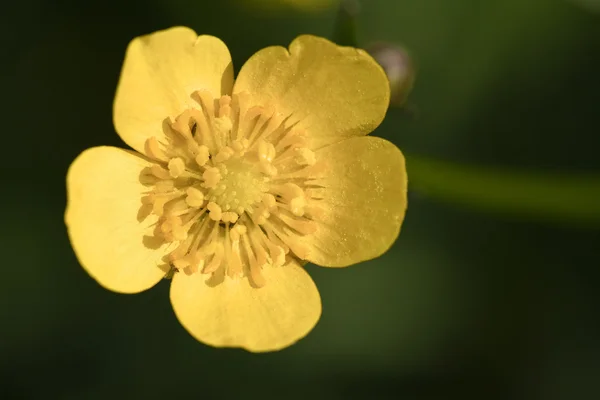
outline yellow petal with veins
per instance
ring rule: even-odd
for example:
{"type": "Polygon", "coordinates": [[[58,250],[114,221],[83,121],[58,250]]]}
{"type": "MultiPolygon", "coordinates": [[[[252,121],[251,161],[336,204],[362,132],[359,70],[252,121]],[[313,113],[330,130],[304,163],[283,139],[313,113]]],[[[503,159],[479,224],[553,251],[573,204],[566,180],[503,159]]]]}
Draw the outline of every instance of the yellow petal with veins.
{"type": "Polygon", "coordinates": [[[284,116],[291,116],[290,123],[300,121],[298,128],[304,128],[311,140],[310,147],[314,149],[349,137],[366,135],[374,130],[382,121],[388,108],[390,92],[388,80],[382,68],[365,51],[355,48],[338,46],[326,39],[303,34],[294,40],[288,50],[279,46],[269,47],[259,51],[244,64],[234,85],[234,93],[247,92],[251,94],[256,105],[266,106],[272,105],[284,116]]]}
{"type": "Polygon", "coordinates": [[[361,137],[349,139],[322,149],[316,152],[316,157],[327,162],[327,167],[322,177],[310,183],[323,186],[321,189],[312,189],[312,195],[321,199],[312,202],[311,206],[319,208],[319,218],[315,218],[317,229],[313,234],[301,237],[297,239],[309,248],[306,260],[322,266],[341,267],[357,263],[377,257],[387,251],[399,234],[407,206],[407,177],[404,157],[399,149],[389,141],[375,137],[361,137]]]}
{"type": "Polygon", "coordinates": [[[199,36],[191,29],[184,27],[175,27],[134,39],[128,46],[114,103],[113,112],[114,125],[118,133],[125,142],[139,152],[146,154],[144,144],[149,137],[154,136],[160,140],[164,138],[163,123],[167,118],[174,118],[186,109],[198,105],[191,96],[194,91],[207,90],[216,98],[231,93],[233,82],[233,70],[230,54],[225,44],[218,38],[211,36],[199,36]]]}
{"type": "Polygon", "coordinates": [[[321,313],[321,305],[319,293],[314,283],[306,271],[294,261],[284,266],[276,267],[265,267],[261,272],[268,284],[260,288],[252,287],[247,279],[233,279],[216,274],[212,277],[201,274],[175,274],[172,283],[170,295],[173,308],[181,324],[199,341],[217,347],[240,347],[255,352],[274,351],[291,345],[306,335],[316,325],[321,313]]]}
{"type": "Polygon", "coordinates": [[[167,267],[162,260],[166,253],[165,246],[152,241],[152,231],[156,218],[153,214],[144,218],[141,200],[143,192],[149,190],[140,181],[141,169],[153,165],[135,153],[112,147],[96,147],[87,150],[77,157],[70,167],[67,176],[68,199],[65,220],[72,246],[81,264],[91,276],[103,286],[116,292],[133,293],[145,290],[155,285],[165,274],[167,267]]]}

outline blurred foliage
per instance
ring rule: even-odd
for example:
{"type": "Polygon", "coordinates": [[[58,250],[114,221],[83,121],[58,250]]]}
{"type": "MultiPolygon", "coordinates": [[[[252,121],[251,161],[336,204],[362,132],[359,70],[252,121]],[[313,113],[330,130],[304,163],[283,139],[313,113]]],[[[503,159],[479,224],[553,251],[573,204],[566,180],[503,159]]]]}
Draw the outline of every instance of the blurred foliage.
{"type": "Polygon", "coordinates": [[[336,6],[339,2],[339,0],[239,0],[240,2],[245,3],[247,7],[258,9],[264,11],[272,11],[285,12],[286,10],[293,9],[297,11],[312,12],[320,12],[336,6]]]}
{"type": "Polygon", "coordinates": [[[591,11],[599,12],[600,10],[600,1],[598,0],[570,0],[575,3],[580,5],[591,11]]]}
{"type": "Polygon", "coordinates": [[[600,174],[582,175],[537,172],[533,173],[522,170],[508,170],[495,168],[478,168],[472,165],[463,165],[415,156],[407,156],[412,189],[423,195],[469,206],[475,209],[513,213],[528,218],[538,218],[551,221],[591,224],[596,226],[600,225],[600,174]]]}
{"type": "MultiPolygon", "coordinates": [[[[480,168],[409,155],[408,159],[412,189],[428,196],[469,205],[481,209],[513,213],[557,220],[600,224],[600,175],[592,176],[571,176],[563,174],[542,172],[532,173],[516,169],[480,168]]],[[[413,86],[416,73],[414,64],[405,50],[393,44],[379,42],[368,45],[368,50],[384,68],[390,79],[392,91],[391,106],[402,106],[413,86]]],[[[360,16],[358,1],[343,1],[338,12],[333,36],[337,43],[357,46],[356,18],[360,16]]]]}
{"type": "Polygon", "coordinates": [[[274,12],[235,1],[173,0],[80,2],[76,0],[7,2],[0,26],[3,49],[2,75],[4,124],[3,183],[5,270],[0,285],[0,393],[3,398],[147,398],[197,396],[216,398],[289,398],[532,399],[598,399],[596,379],[600,371],[598,219],[596,178],[600,170],[598,123],[600,15],[572,0],[474,0],[364,1],[355,22],[359,46],[382,41],[406,47],[419,67],[419,75],[408,102],[418,110],[413,118],[394,108],[375,134],[392,141],[407,153],[410,185],[409,212],[398,241],[384,257],[339,271],[307,266],[321,291],[324,309],[319,326],[305,339],[286,351],[257,357],[239,350],[212,349],[196,342],[178,325],[168,302],[168,283],[136,296],[117,295],[101,289],[79,266],[67,240],[62,218],[65,203],[64,177],[69,164],[82,149],[97,145],[124,146],[112,129],[112,102],[125,48],[131,38],[173,25],[186,25],[223,39],[230,48],[236,70],[260,47],[287,44],[300,33],[333,37],[337,8],[308,13],[289,7],[274,12]]]}
{"type": "Polygon", "coordinates": [[[357,36],[357,17],[360,13],[360,4],[358,0],[343,0],[340,4],[333,27],[333,31],[329,39],[342,46],[360,47],[357,36]]]}

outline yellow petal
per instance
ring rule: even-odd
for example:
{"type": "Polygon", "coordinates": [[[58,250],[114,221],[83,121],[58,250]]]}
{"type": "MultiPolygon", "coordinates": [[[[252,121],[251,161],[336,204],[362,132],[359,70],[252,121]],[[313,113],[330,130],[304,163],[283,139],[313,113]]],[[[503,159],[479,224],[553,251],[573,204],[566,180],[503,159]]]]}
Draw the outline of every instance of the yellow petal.
{"type": "Polygon", "coordinates": [[[117,292],[130,293],[143,291],[155,285],[165,274],[165,266],[162,259],[166,252],[164,246],[158,246],[152,239],[152,225],[157,219],[151,215],[144,219],[139,215],[142,194],[147,188],[140,183],[140,174],[143,168],[152,164],[134,153],[111,147],[96,147],[84,151],[70,166],[67,176],[68,201],[65,219],[72,246],[81,264],[93,278],[106,288],[117,292]]]}
{"type": "Polygon", "coordinates": [[[254,352],[275,351],[291,345],[306,335],[316,325],[321,313],[320,296],[314,283],[306,271],[294,261],[281,267],[267,267],[261,270],[267,284],[260,288],[253,288],[246,278],[235,279],[197,274],[188,275],[180,273],[174,276],[171,288],[171,301],[176,315],[183,326],[199,341],[217,347],[240,347],[254,352]]]}
{"type": "Polygon", "coordinates": [[[163,122],[168,118],[174,118],[191,106],[198,106],[191,96],[193,92],[202,89],[210,91],[215,99],[225,94],[230,94],[233,83],[233,69],[229,52],[226,46],[220,39],[210,36],[198,36],[193,30],[183,27],[176,27],[134,39],[128,46],[114,103],[113,115],[115,128],[124,141],[139,152],[144,153],[144,143],[148,137],[155,136],[160,140],[163,136],[163,122]]]}
{"type": "Polygon", "coordinates": [[[315,202],[320,211],[317,230],[314,234],[300,238],[308,246],[309,250],[307,260],[321,266],[342,267],[377,257],[386,252],[398,236],[407,206],[407,178],[404,158],[400,150],[393,144],[383,139],[375,137],[360,137],[346,140],[319,150],[316,154],[318,158],[327,162],[326,174],[313,183],[325,187],[321,189],[314,189],[314,194],[322,199],[315,202]]]}
{"type": "Polygon", "coordinates": [[[366,135],[375,129],[384,118],[389,102],[389,83],[383,70],[365,51],[349,47],[340,47],[325,39],[307,35],[299,37],[292,42],[288,50],[278,46],[265,48],[251,57],[242,68],[234,86],[234,93],[249,92],[257,105],[272,105],[279,112],[286,116],[292,115],[291,122],[300,121],[298,127],[305,128],[312,141],[313,148],[336,142],[348,137],[366,135]]]}

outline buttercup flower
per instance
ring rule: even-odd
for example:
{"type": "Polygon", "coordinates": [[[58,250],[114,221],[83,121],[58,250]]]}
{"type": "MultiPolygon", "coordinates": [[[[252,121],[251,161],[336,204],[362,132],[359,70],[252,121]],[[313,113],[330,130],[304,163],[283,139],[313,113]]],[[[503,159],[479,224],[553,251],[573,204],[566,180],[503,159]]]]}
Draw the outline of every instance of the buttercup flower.
{"type": "Polygon", "coordinates": [[[199,36],[189,28],[177,27],[134,39],[128,47],[114,103],[114,125],[120,137],[136,151],[101,146],[85,150],[72,164],[67,175],[68,203],[65,218],[72,246],[82,266],[101,285],[116,292],[133,293],[149,289],[168,274],[172,275],[170,298],[177,318],[196,339],[213,346],[238,347],[257,352],[281,349],[304,337],[317,323],[322,309],[318,290],[302,266],[307,262],[329,267],[343,267],[382,255],[396,239],[405,213],[407,183],[404,159],[399,149],[386,140],[366,136],[382,122],[389,103],[389,84],[381,67],[365,51],[338,46],[322,38],[301,35],[288,47],[267,47],[248,59],[234,82],[230,53],[224,43],[212,36],[199,36]]]}

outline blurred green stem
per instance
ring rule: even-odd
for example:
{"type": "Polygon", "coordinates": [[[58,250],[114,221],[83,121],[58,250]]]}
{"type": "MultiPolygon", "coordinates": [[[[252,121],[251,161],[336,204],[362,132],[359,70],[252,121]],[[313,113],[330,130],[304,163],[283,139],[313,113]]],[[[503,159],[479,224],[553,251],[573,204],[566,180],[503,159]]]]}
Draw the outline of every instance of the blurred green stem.
{"type": "Polygon", "coordinates": [[[484,210],[508,213],[545,220],[600,225],[600,174],[574,174],[514,171],[457,164],[413,155],[407,155],[407,165],[410,189],[425,196],[484,210]]]}

